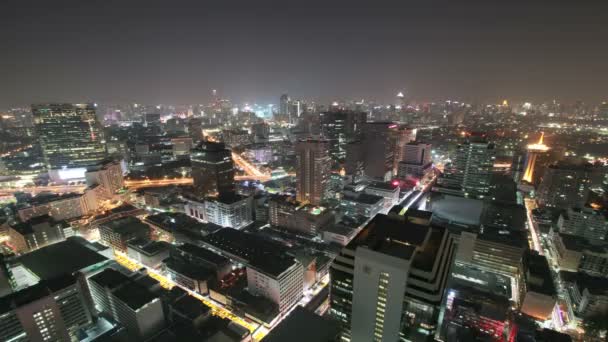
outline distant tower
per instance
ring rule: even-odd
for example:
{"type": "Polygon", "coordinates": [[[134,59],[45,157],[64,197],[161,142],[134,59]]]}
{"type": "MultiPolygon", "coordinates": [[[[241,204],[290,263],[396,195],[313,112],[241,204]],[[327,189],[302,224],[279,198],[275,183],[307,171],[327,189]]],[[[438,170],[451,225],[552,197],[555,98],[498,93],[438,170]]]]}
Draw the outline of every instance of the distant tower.
{"type": "Polygon", "coordinates": [[[280,96],[279,113],[282,118],[283,117],[287,117],[289,113],[289,104],[290,100],[288,94],[284,94],[280,96]]]}
{"type": "Polygon", "coordinates": [[[534,171],[536,160],[538,155],[546,153],[550,148],[544,144],[544,132],[542,132],[538,142],[534,144],[527,145],[527,155],[525,167],[524,175],[522,179],[523,180],[529,183],[533,183],[534,177],[534,171]]]}
{"type": "Polygon", "coordinates": [[[405,95],[400,91],[397,95],[397,101],[396,105],[402,107],[400,108],[405,109],[407,105],[405,97],[405,95]]]}
{"type": "Polygon", "coordinates": [[[325,199],[330,175],[331,160],[329,150],[329,142],[325,140],[317,140],[309,139],[298,141],[296,145],[296,153],[297,161],[296,168],[297,190],[297,200],[301,202],[307,202],[317,206],[325,199]]]}

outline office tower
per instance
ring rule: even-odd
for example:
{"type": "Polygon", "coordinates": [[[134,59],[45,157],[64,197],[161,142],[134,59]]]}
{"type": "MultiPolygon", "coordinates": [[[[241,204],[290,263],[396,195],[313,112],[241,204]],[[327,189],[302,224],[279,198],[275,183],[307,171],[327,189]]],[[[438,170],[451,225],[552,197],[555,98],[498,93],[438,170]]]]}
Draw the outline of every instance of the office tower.
{"type": "Polygon", "coordinates": [[[157,294],[153,291],[154,286],[158,286],[158,282],[148,277],[137,274],[128,276],[112,268],[108,268],[89,278],[88,281],[92,297],[96,307],[102,312],[108,315],[121,324],[127,329],[132,340],[144,340],[159,332],[165,326],[165,318],[161,301],[157,294]]]}
{"type": "Polygon", "coordinates": [[[431,149],[431,144],[429,144],[418,142],[410,142],[403,146],[403,152],[402,159],[398,164],[398,177],[403,180],[410,179],[420,180],[421,179],[432,170],[431,149]]]}
{"type": "Polygon", "coordinates": [[[412,129],[406,126],[401,126],[394,132],[395,136],[394,167],[393,171],[393,175],[398,175],[398,166],[399,162],[404,161],[406,152],[406,145],[416,140],[417,129],[412,129]]]}
{"type": "Polygon", "coordinates": [[[444,175],[438,182],[439,186],[438,190],[442,192],[455,194],[460,196],[482,198],[489,193],[493,166],[495,157],[495,145],[487,141],[485,134],[479,133],[473,133],[466,142],[458,146],[455,157],[452,161],[446,168],[444,175]]]}
{"type": "Polygon", "coordinates": [[[288,95],[289,94],[282,94],[280,98],[279,105],[279,109],[278,113],[280,117],[280,119],[284,120],[288,120],[289,116],[289,107],[290,99],[288,95]]]}
{"type": "Polygon", "coordinates": [[[188,122],[188,132],[189,136],[193,139],[194,142],[198,143],[198,142],[203,140],[204,139],[203,128],[203,120],[200,118],[190,118],[188,122]]]}
{"type": "Polygon", "coordinates": [[[310,203],[314,205],[319,205],[326,198],[330,174],[331,160],[329,156],[329,143],[325,140],[306,139],[297,142],[295,147],[297,162],[296,160],[297,200],[300,202],[310,203]]]}
{"type": "Polygon", "coordinates": [[[93,166],[105,158],[106,154],[105,143],[102,129],[96,118],[95,107],[89,104],[43,104],[41,105],[32,105],[32,111],[34,116],[36,131],[42,147],[44,158],[52,180],[58,181],[77,178],[83,180],[86,167],[93,166]]]}
{"type": "Polygon", "coordinates": [[[344,170],[347,177],[352,183],[356,183],[363,179],[365,175],[365,160],[364,149],[362,140],[357,140],[352,142],[347,143],[345,147],[346,154],[346,158],[344,166],[344,170]]]}
{"type": "Polygon", "coordinates": [[[330,147],[330,154],[334,162],[343,162],[346,157],[346,143],[362,138],[362,133],[363,125],[366,121],[366,113],[362,112],[342,111],[337,110],[333,111],[320,113],[320,128],[322,136],[329,141],[330,147]]]}
{"type": "Polygon", "coordinates": [[[200,143],[197,147],[193,149],[190,156],[192,164],[192,174],[195,192],[200,195],[209,195],[221,193],[228,193],[234,191],[234,164],[232,158],[231,151],[225,148],[223,143],[205,141],[200,143]]]}
{"type": "Polygon", "coordinates": [[[0,341],[71,341],[77,339],[78,330],[92,323],[91,307],[87,288],[77,277],[67,274],[50,279],[44,280],[30,287],[3,297],[0,306],[0,341]]]}
{"type": "Polygon", "coordinates": [[[398,216],[391,217],[380,214],[375,216],[337,256],[330,269],[330,314],[342,323],[343,337],[353,342],[366,341],[427,341],[435,332],[441,302],[455,247],[453,239],[446,229],[430,225],[430,219],[398,216]]]}
{"type": "Polygon", "coordinates": [[[587,200],[590,189],[601,185],[603,174],[602,167],[584,163],[579,163],[568,161],[561,161],[547,167],[538,188],[537,195],[538,201],[541,206],[551,207],[564,209],[573,208],[580,208],[584,206],[587,200]]]}
{"type": "Polygon", "coordinates": [[[545,154],[549,149],[544,143],[544,132],[542,132],[538,142],[534,144],[529,144],[527,147],[527,153],[525,166],[524,170],[524,174],[522,180],[530,183],[534,183],[534,174],[535,170],[536,162],[538,155],[545,154]]]}
{"type": "Polygon", "coordinates": [[[524,292],[522,299],[521,312],[534,318],[540,321],[550,320],[557,304],[557,290],[554,283],[552,270],[545,256],[540,255],[535,251],[528,250],[524,256],[524,292]]]}
{"type": "Polygon", "coordinates": [[[385,181],[389,181],[393,175],[395,147],[398,128],[396,124],[389,122],[368,122],[363,125],[363,149],[365,164],[365,176],[376,180],[385,181]]]}

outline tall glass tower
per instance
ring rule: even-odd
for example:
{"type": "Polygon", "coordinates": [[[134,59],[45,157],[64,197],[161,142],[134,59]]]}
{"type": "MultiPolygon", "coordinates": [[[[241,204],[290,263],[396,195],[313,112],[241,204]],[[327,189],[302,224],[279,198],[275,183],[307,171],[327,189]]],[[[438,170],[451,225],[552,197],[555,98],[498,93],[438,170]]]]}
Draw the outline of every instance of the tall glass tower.
{"type": "Polygon", "coordinates": [[[44,158],[52,179],[54,174],[62,179],[71,178],[78,178],[79,171],[70,173],[65,170],[81,170],[83,178],[86,167],[94,165],[103,160],[106,156],[105,144],[102,127],[97,120],[95,106],[91,104],[42,104],[31,106],[36,130],[42,149],[44,158]]]}

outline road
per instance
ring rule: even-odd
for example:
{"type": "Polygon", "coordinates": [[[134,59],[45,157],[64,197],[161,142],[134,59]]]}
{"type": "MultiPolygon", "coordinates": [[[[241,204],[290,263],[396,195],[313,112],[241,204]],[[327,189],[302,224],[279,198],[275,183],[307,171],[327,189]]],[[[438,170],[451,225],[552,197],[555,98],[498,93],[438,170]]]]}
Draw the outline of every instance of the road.
{"type": "Polygon", "coordinates": [[[536,209],[537,207],[536,201],[534,199],[526,198],[524,200],[526,210],[527,220],[527,225],[529,233],[530,247],[531,248],[536,251],[541,255],[545,254],[544,253],[540,240],[538,232],[537,232],[533,221],[532,210],[536,209]]]}

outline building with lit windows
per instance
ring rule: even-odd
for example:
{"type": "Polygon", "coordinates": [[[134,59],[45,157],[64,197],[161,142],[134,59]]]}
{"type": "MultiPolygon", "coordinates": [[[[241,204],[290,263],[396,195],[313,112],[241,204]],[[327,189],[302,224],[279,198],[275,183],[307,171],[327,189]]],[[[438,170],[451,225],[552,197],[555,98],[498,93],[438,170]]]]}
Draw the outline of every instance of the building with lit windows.
{"type": "Polygon", "coordinates": [[[306,139],[298,141],[295,147],[296,155],[296,175],[297,189],[296,194],[298,202],[309,203],[316,205],[320,205],[322,201],[326,198],[329,184],[331,165],[331,160],[329,152],[329,142],[325,140],[306,139]]]}
{"type": "Polygon", "coordinates": [[[345,160],[346,156],[346,144],[351,141],[357,140],[362,137],[362,133],[363,125],[366,121],[366,113],[362,112],[341,111],[335,110],[334,111],[324,112],[320,114],[320,127],[322,136],[329,141],[330,147],[330,153],[331,157],[334,162],[341,162],[345,160]]]}
{"type": "Polygon", "coordinates": [[[192,165],[192,174],[195,192],[199,195],[210,195],[234,191],[234,164],[232,158],[231,151],[225,148],[223,143],[203,141],[193,149],[190,156],[192,165]]]}
{"type": "Polygon", "coordinates": [[[41,104],[32,106],[32,111],[34,118],[36,135],[38,135],[43,152],[44,160],[52,180],[59,182],[74,179],[83,179],[87,167],[95,165],[106,157],[106,150],[102,127],[97,120],[95,106],[91,104],[41,104]]]}
{"type": "Polygon", "coordinates": [[[202,201],[187,200],[185,207],[186,214],[199,220],[209,222],[222,227],[227,227],[237,229],[242,229],[253,222],[253,198],[250,196],[242,196],[235,193],[225,193],[215,197],[209,197],[202,201]]]}
{"type": "Polygon", "coordinates": [[[587,239],[592,243],[601,243],[605,242],[608,234],[608,214],[603,211],[593,209],[588,207],[582,208],[570,208],[560,214],[557,224],[558,230],[562,233],[579,236],[587,239]]]}
{"type": "Polygon", "coordinates": [[[88,300],[89,296],[87,287],[80,282],[77,277],[68,274],[49,279],[43,280],[36,284],[20,291],[5,296],[0,299],[0,340],[5,341],[71,341],[77,339],[78,330],[92,323],[92,308],[88,300]]]}
{"type": "Polygon", "coordinates": [[[402,147],[403,151],[402,159],[397,166],[397,174],[399,179],[406,180],[410,179],[415,180],[420,180],[432,170],[431,148],[431,144],[429,144],[418,142],[411,142],[406,144],[402,147]]]}
{"type": "Polygon", "coordinates": [[[90,168],[85,174],[86,181],[88,186],[93,186],[98,185],[102,187],[101,192],[105,198],[112,198],[118,191],[124,187],[123,169],[120,161],[106,161],[96,165],[96,166],[90,168]]]}
{"type": "Polygon", "coordinates": [[[433,189],[440,192],[450,194],[467,197],[478,198],[483,198],[489,194],[491,187],[492,171],[495,158],[495,146],[487,140],[485,134],[478,133],[474,133],[462,144],[458,145],[455,157],[450,164],[446,165],[444,175],[438,179],[438,185],[433,189]]]}
{"type": "Polygon", "coordinates": [[[547,167],[538,188],[537,197],[539,205],[544,206],[562,209],[575,208],[581,208],[585,206],[591,188],[601,186],[604,173],[603,167],[589,164],[584,164],[568,161],[561,161],[547,167]]]}
{"type": "Polygon", "coordinates": [[[165,317],[160,297],[154,291],[159,288],[158,282],[147,276],[140,274],[128,275],[112,268],[108,268],[87,279],[91,292],[92,298],[98,311],[105,313],[124,326],[127,330],[131,340],[144,340],[153,336],[165,327],[165,317]]]}
{"type": "Polygon", "coordinates": [[[208,248],[234,261],[245,265],[247,274],[247,289],[253,294],[262,296],[277,304],[280,312],[284,313],[297,304],[303,294],[304,288],[304,276],[305,270],[301,263],[292,256],[288,255],[286,247],[271,240],[267,240],[257,235],[233,229],[222,229],[214,233],[207,235],[202,239],[202,243],[208,248]]]}
{"type": "Polygon", "coordinates": [[[453,239],[445,228],[430,226],[429,220],[421,220],[400,216],[388,216],[379,214],[374,217],[340,253],[334,261],[330,269],[330,314],[342,324],[342,333],[344,338],[354,342],[363,341],[427,341],[435,334],[440,304],[442,300],[455,248],[453,239]]]}

